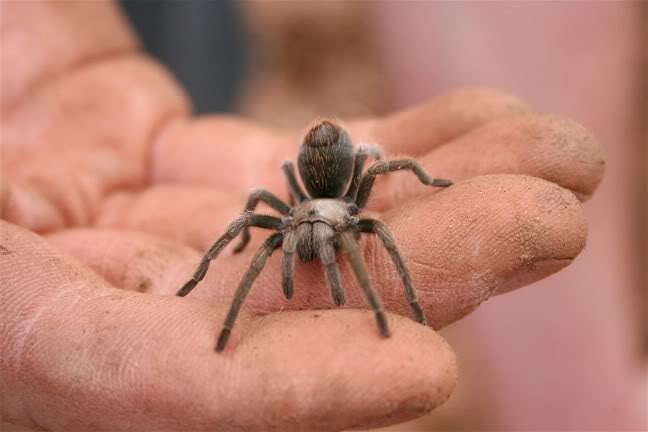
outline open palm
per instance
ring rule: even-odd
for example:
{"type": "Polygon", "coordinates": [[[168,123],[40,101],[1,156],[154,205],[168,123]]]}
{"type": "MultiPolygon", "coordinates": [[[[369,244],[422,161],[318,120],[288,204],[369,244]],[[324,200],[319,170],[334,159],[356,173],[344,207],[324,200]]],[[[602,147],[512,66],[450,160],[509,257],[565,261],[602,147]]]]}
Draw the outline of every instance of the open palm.
{"type": "MultiPolygon", "coordinates": [[[[190,296],[183,299],[173,296],[191,275],[205,250],[241,211],[250,188],[261,186],[287,198],[280,161],[295,158],[301,131],[273,131],[234,116],[191,118],[184,94],[159,65],[138,53],[134,40],[111,4],[90,2],[82,6],[5,4],[2,16],[2,219],[0,259],[2,308],[1,413],[5,420],[57,430],[196,430],[341,429],[394,423],[421,415],[444,401],[453,389],[457,373],[453,352],[434,331],[412,321],[400,278],[377,239],[366,238],[361,243],[371,279],[383,300],[394,337],[382,339],[345,260],[338,260],[348,300],[343,308],[334,307],[319,263],[297,264],[294,297],[286,301],[281,290],[281,254],[271,257],[252,289],[223,356],[213,353],[215,339],[235,289],[264,235],[253,232],[252,245],[239,255],[225,249],[190,296]],[[32,53],[29,61],[17,55],[27,49],[32,53]]],[[[443,191],[423,187],[411,173],[392,174],[376,182],[368,211],[388,223],[407,262],[429,323],[438,329],[466,315],[490,297],[544,278],[569,264],[585,246],[586,226],[580,200],[590,197],[602,177],[603,160],[589,132],[572,122],[538,114],[514,97],[487,90],[463,90],[385,118],[347,121],[354,142],[380,142],[389,156],[406,154],[417,158],[432,175],[453,179],[457,184],[443,191]]]]}

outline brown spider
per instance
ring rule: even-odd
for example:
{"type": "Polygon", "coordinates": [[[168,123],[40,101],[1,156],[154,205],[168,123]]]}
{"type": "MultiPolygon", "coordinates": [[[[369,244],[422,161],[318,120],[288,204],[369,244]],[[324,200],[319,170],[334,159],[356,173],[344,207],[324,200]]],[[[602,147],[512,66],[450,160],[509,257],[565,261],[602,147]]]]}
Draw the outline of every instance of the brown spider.
{"type": "Polygon", "coordinates": [[[379,220],[357,217],[366,205],[377,175],[400,170],[411,170],[424,185],[447,187],[453,183],[448,180],[431,178],[415,160],[407,159],[386,161],[381,159],[382,151],[378,145],[360,145],[354,155],[350,135],[333,120],[322,120],[309,130],[300,147],[298,159],[299,174],[309,196],[304,193],[297,181],[292,161],[284,161],[283,168],[295,206],[290,206],[267,190],[259,189],[252,192],[242,214],[230,224],[225,234],[220,237],[206,253],[192,278],[178,291],[177,296],[185,296],[204,278],[210,263],[236,235],[242,234],[242,238],[233,253],[241,252],[250,240],[249,226],[276,230],[257,251],[237,290],[216,345],[216,352],[223,352],[241,306],[254,281],[275,249],[283,247],[282,271],[284,296],[289,299],[293,296],[295,252],[304,263],[318,258],[323,265],[335,305],[345,304],[345,297],[336,263],[336,250],[341,249],[348,261],[373,310],[381,335],[389,338],[390,333],[381,300],[371,283],[357,243],[360,233],[376,234],[383,243],[403,281],[407,298],[418,323],[427,324],[425,316],[418,302],[408,269],[387,226],[379,220]],[[259,201],[263,201],[283,215],[279,217],[252,213],[259,201]],[[363,176],[364,165],[369,156],[378,159],[363,176]]]}

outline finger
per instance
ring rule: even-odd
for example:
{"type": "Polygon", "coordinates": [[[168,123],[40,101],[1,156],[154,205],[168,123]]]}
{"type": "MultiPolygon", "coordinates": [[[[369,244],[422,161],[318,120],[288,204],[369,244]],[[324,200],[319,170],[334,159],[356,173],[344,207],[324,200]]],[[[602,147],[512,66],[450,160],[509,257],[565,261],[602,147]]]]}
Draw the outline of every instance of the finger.
{"type": "MultiPolygon", "coordinates": [[[[506,175],[478,177],[455,185],[438,193],[432,193],[409,200],[384,216],[411,271],[413,282],[429,321],[437,328],[461,318],[495,293],[518,288],[553,274],[571,263],[584,247],[587,233],[582,206],[571,192],[546,181],[531,177],[506,175]]],[[[295,278],[295,294],[289,302],[281,294],[281,253],[277,253],[271,257],[252,291],[245,307],[261,314],[284,309],[325,309],[333,306],[319,263],[298,263],[295,278]]],[[[212,263],[205,279],[190,295],[194,298],[206,298],[228,303],[245,270],[249,266],[255,247],[270,233],[258,230],[253,233],[253,243],[242,253],[234,256],[228,248],[212,263]]],[[[400,277],[395,270],[388,254],[377,239],[365,236],[364,253],[372,280],[380,292],[387,310],[410,315],[400,277]]],[[[159,269],[166,274],[166,283],[151,286],[151,292],[172,295],[190,278],[198,264],[198,260],[191,265],[184,263],[159,269]]],[[[347,307],[366,308],[364,297],[345,261],[338,257],[343,284],[347,292],[347,307]]],[[[191,226],[183,221],[174,228],[180,233],[183,225],[195,235],[202,229],[205,233],[203,242],[207,245],[220,236],[227,222],[212,236],[213,226],[191,226]]],[[[140,214],[141,229],[151,229],[155,221],[140,214]]],[[[136,259],[129,265],[138,266],[136,259]]]]}
{"type": "MultiPolygon", "coordinates": [[[[422,157],[419,161],[433,177],[447,178],[457,181],[480,175],[493,174],[525,174],[548,180],[572,191],[582,200],[589,198],[602,180],[605,166],[601,147],[589,131],[573,121],[542,115],[522,115],[517,117],[493,121],[452,141],[422,157]]],[[[402,202],[410,197],[428,193],[430,188],[424,185],[412,174],[404,172],[379,177],[370,200],[370,209],[387,209],[402,202]]]]}
{"type": "Polygon", "coordinates": [[[216,333],[225,311],[201,302],[116,290],[60,254],[35,235],[3,223],[1,264],[3,307],[0,408],[4,420],[52,430],[271,430],[335,430],[384,425],[419,416],[446,400],[456,381],[456,364],[451,350],[439,336],[418,324],[390,315],[394,336],[386,340],[377,336],[369,313],[361,311],[315,312],[285,312],[261,318],[242,315],[227,351],[220,355],[213,352],[216,333]]]}
{"type": "Polygon", "coordinates": [[[378,142],[389,153],[403,153],[413,155],[422,155],[441,145],[494,120],[514,117],[530,112],[530,108],[525,102],[510,94],[486,88],[469,88],[456,90],[428,102],[385,117],[349,123],[354,141],[378,142]]]}
{"type": "Polygon", "coordinates": [[[65,220],[59,209],[49,200],[41,194],[26,187],[22,187],[12,182],[5,178],[0,177],[0,217],[5,220],[19,222],[37,232],[44,232],[65,227],[65,220]]]}
{"type": "Polygon", "coordinates": [[[285,179],[281,173],[281,164],[284,159],[295,159],[299,143],[298,138],[292,134],[284,134],[261,126],[257,123],[237,116],[225,115],[212,115],[189,120],[179,119],[171,123],[155,143],[152,150],[151,178],[154,184],[184,183],[209,184],[228,189],[232,193],[242,194],[257,186],[262,186],[272,190],[281,190],[285,187],[285,179]]]}
{"type": "MultiPolygon", "coordinates": [[[[156,141],[153,151],[152,176],[154,182],[183,182],[211,184],[226,187],[234,193],[243,193],[252,188],[260,185],[276,190],[284,189],[284,180],[280,173],[281,160],[295,159],[303,131],[285,132],[274,131],[238,117],[228,116],[210,116],[194,120],[179,120],[156,141]]],[[[512,96],[487,89],[468,89],[456,91],[427,103],[387,117],[350,121],[346,125],[350,131],[356,144],[366,141],[377,141],[392,153],[405,152],[413,154],[421,154],[494,119],[514,116],[528,111],[527,104],[512,96]]]]}
{"type": "MultiPolygon", "coordinates": [[[[233,195],[230,191],[205,186],[161,185],[139,192],[114,194],[104,202],[95,222],[95,227],[137,230],[182,242],[201,250],[208,248],[210,244],[233,219],[240,214],[245,205],[245,197],[233,195]]],[[[260,205],[259,210],[265,208],[260,205]]]]}

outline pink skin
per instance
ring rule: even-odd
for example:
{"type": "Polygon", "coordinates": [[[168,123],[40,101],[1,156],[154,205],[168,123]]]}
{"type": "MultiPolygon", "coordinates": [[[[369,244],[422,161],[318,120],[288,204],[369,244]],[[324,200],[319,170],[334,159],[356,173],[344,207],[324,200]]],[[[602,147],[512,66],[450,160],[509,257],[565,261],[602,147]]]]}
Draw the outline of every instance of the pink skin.
{"type": "MultiPolygon", "coordinates": [[[[171,296],[191,273],[205,248],[240,210],[251,186],[263,186],[278,193],[285,190],[279,161],[296,155],[299,132],[277,133],[243,119],[227,116],[189,117],[189,105],[181,89],[159,65],[142,56],[113,3],[90,2],[76,8],[67,3],[10,3],[2,4],[2,86],[13,90],[2,102],[2,149],[1,228],[2,327],[0,411],[3,420],[51,430],[244,430],[349,429],[391,424],[420,416],[445,401],[456,384],[457,368],[452,350],[435,332],[401,316],[409,314],[402,287],[385,253],[373,239],[363,242],[368,267],[388,311],[393,338],[379,338],[371,315],[367,307],[344,262],[340,261],[349,301],[347,307],[334,311],[318,264],[298,265],[295,297],[290,303],[281,297],[277,255],[271,259],[254,287],[223,356],[213,353],[215,338],[235,285],[264,235],[255,232],[251,246],[241,255],[223,254],[193,293],[183,300],[171,296]],[[70,25],[89,16],[98,26],[70,25]],[[55,38],[37,37],[44,28],[55,38]]],[[[467,315],[493,293],[517,288],[564,268],[584,249],[587,230],[582,207],[570,188],[583,198],[592,194],[602,176],[600,150],[589,134],[574,123],[537,116],[519,99],[489,90],[464,90],[391,116],[347,123],[355,141],[378,140],[390,154],[404,152],[417,156],[432,173],[460,181],[445,191],[420,187],[401,174],[378,180],[371,211],[390,225],[412,272],[424,309],[437,328],[467,315]],[[571,140],[572,146],[555,146],[556,136],[571,140]],[[474,150],[482,142],[484,155],[474,150]]]]}

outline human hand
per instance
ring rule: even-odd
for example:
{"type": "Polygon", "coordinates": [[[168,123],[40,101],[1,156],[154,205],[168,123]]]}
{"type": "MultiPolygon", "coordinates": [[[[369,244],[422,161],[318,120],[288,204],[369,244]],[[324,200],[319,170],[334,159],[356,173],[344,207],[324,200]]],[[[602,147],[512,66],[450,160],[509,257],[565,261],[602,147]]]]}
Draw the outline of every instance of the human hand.
{"type": "MultiPolygon", "coordinates": [[[[363,242],[369,272],[388,309],[393,338],[380,339],[362,296],[343,262],[340,268],[348,295],[346,308],[334,311],[318,264],[298,265],[294,298],[287,302],[281,293],[278,257],[271,258],[254,286],[225,354],[213,353],[214,341],[236,286],[255,249],[254,244],[238,256],[225,252],[214,262],[206,279],[184,300],[172,296],[193,272],[202,252],[240,211],[251,186],[263,186],[279,194],[286,190],[280,170],[281,159],[295,157],[300,135],[267,130],[238,118],[219,116],[190,120],[183,95],[158,66],[135,53],[133,43],[108,5],[47,6],[41,15],[3,7],[3,32],[18,34],[54,27],[61,40],[32,40],[35,62],[23,67],[19,75],[3,65],[3,88],[25,89],[2,99],[2,218],[45,235],[44,239],[6,222],[2,224],[0,265],[3,307],[1,389],[2,419],[52,429],[156,430],[271,429],[346,429],[393,423],[418,416],[444,401],[454,386],[456,367],[451,350],[435,332],[399,315],[410,316],[402,288],[386,254],[371,240],[363,242]],[[93,28],[57,27],[81,14],[93,28]],[[56,63],[46,55],[59,49],[56,63]]],[[[537,115],[518,99],[488,91],[462,91],[394,116],[347,123],[355,141],[378,140],[389,154],[407,153],[418,157],[433,175],[458,181],[442,193],[423,187],[409,174],[396,174],[377,182],[370,208],[389,224],[412,271],[413,280],[430,323],[437,329],[462,317],[491,295],[528,284],[567,266],[585,245],[586,227],[581,206],[568,188],[584,199],[594,191],[602,175],[602,158],[589,133],[571,122],[537,115]]],[[[19,50],[9,43],[28,39],[2,37],[2,59],[19,50]]],[[[264,237],[253,233],[253,244],[264,237]]]]}

